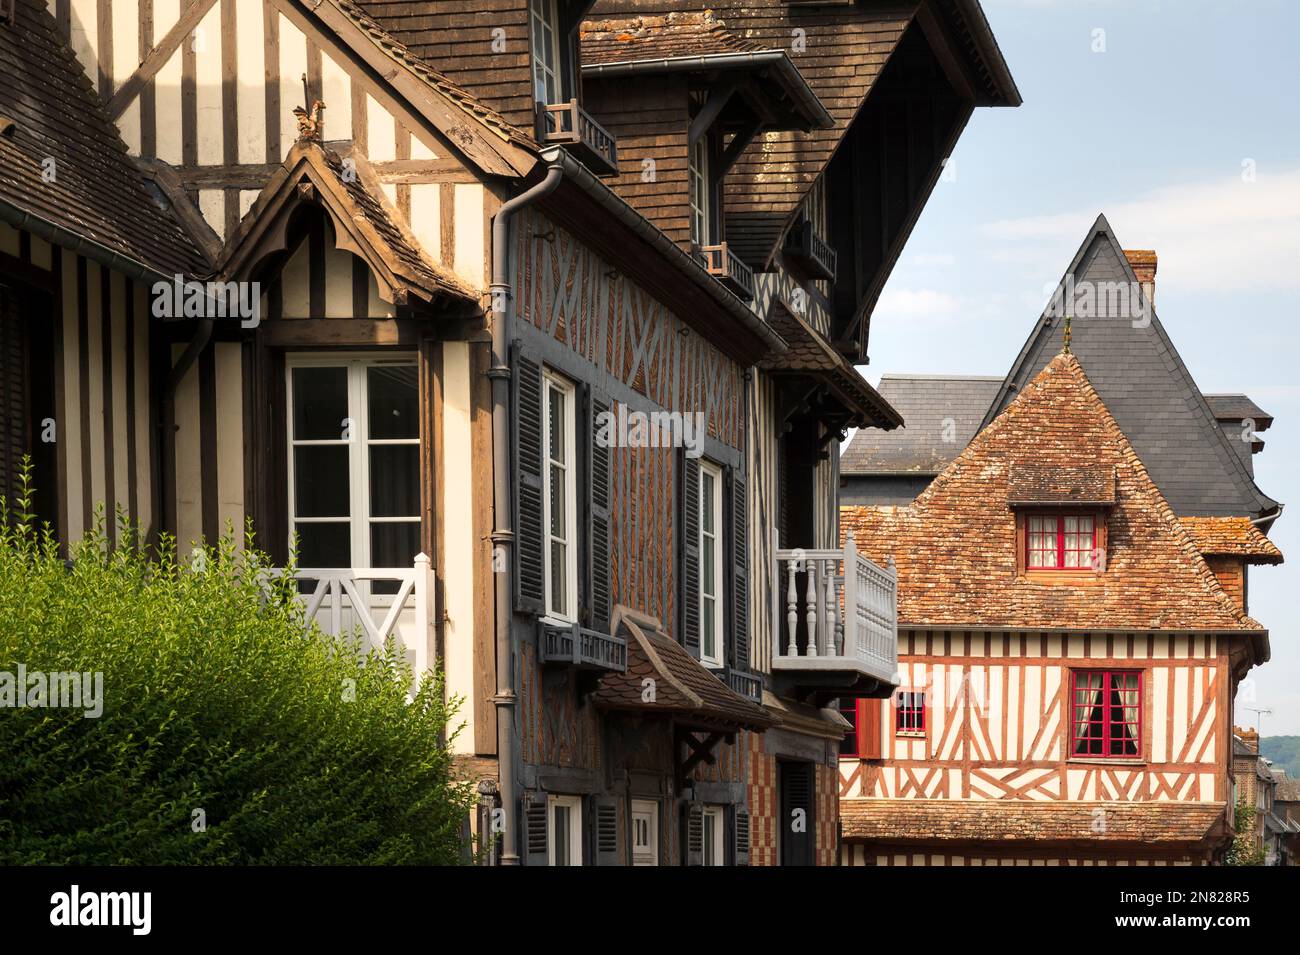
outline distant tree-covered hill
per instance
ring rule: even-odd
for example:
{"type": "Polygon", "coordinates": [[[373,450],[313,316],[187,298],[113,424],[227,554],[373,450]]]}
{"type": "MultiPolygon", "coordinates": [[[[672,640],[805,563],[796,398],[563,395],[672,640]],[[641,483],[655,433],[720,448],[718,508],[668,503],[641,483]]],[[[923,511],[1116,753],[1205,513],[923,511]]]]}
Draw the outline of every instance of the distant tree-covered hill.
{"type": "Polygon", "coordinates": [[[1261,751],[1263,756],[1273,761],[1274,768],[1284,770],[1289,776],[1300,778],[1300,736],[1277,736],[1261,738],[1261,751]]]}

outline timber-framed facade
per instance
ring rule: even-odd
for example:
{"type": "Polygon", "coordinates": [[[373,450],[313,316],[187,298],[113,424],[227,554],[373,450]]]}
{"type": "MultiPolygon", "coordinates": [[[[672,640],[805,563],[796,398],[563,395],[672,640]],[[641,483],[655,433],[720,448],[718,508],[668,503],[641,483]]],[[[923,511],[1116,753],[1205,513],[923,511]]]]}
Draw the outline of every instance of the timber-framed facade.
{"type": "Polygon", "coordinates": [[[493,30],[467,24],[464,1],[284,0],[15,0],[15,23],[0,25],[16,116],[0,140],[0,242],[9,419],[22,422],[3,445],[6,483],[24,452],[35,456],[40,507],[66,542],[92,527],[101,504],[190,549],[252,522],[256,544],[282,563],[294,542],[308,612],[328,631],[360,627],[372,643],[399,639],[416,670],[441,665],[466,723],[454,742],[462,771],[479,783],[481,810],[470,825],[489,861],[507,864],[834,864],[838,850],[837,754],[847,725],[833,702],[887,696],[896,670],[893,569],[839,546],[837,444],[847,427],[897,427],[900,417],[859,374],[874,300],[973,108],[1020,100],[975,2],[802,10],[772,1],[707,10],[654,4],[490,0],[493,30]],[[248,291],[221,317],[180,306],[189,281],[248,291]],[[873,67],[842,90],[833,67],[864,58],[873,67]],[[58,442],[39,440],[53,419],[58,442]]]}

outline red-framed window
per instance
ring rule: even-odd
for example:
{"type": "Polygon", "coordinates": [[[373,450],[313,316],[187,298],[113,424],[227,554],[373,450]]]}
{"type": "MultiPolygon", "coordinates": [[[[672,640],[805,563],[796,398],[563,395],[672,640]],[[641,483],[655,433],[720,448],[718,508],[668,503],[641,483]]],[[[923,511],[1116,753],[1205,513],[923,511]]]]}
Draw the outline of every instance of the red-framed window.
{"type": "Polygon", "coordinates": [[[1071,755],[1076,757],[1126,759],[1138,759],[1141,754],[1142,724],[1142,681],[1140,671],[1075,670],[1072,674],[1072,708],[1071,755]]]}
{"type": "Polygon", "coordinates": [[[877,699],[858,699],[856,700],[841,700],[839,708],[840,712],[852,727],[841,743],[840,752],[841,756],[856,757],[862,759],[881,759],[881,713],[884,701],[877,699]]]}
{"type": "Polygon", "coordinates": [[[1026,519],[1026,567],[1031,570],[1058,570],[1091,569],[1093,565],[1093,554],[1097,546],[1097,516],[1090,514],[1029,514],[1026,519]]]}
{"type": "Polygon", "coordinates": [[[920,690],[901,690],[895,696],[895,733],[921,735],[925,730],[925,692],[920,690]]]}

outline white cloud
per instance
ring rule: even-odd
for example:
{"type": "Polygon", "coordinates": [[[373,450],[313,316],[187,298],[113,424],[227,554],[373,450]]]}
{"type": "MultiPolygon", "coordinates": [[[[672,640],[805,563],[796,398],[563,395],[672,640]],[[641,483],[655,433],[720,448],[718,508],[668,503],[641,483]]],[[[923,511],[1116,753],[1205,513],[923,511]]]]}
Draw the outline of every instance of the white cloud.
{"type": "Polygon", "coordinates": [[[1300,169],[1276,173],[1260,168],[1256,181],[1244,183],[1239,176],[1163,187],[1137,199],[1111,203],[1100,209],[1078,209],[1057,214],[995,221],[980,227],[984,236],[1007,244],[988,252],[995,261],[1038,264],[1054,254],[1053,240],[1077,242],[1102,210],[1119,238],[1127,248],[1155,248],[1159,256],[1159,281],[1166,281],[1186,290],[1223,291],[1300,288],[1300,169]]]}

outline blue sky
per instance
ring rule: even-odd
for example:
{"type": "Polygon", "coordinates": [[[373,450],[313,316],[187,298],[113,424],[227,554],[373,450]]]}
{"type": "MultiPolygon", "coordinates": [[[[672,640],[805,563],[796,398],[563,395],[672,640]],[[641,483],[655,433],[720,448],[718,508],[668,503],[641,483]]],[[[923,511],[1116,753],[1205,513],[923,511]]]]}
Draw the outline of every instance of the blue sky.
{"type": "Polygon", "coordinates": [[[1257,482],[1266,493],[1290,506],[1271,532],[1289,563],[1251,569],[1250,612],[1271,630],[1272,661],[1256,670],[1238,698],[1237,723],[1256,724],[1248,705],[1273,710],[1261,723],[1265,735],[1300,734],[1300,579],[1300,327],[1300,102],[1294,41],[1300,34],[1300,4],[1290,0],[984,0],[984,8],[1025,101],[1018,109],[977,109],[953,154],[953,180],[939,182],[886,288],[872,321],[868,379],[894,372],[1004,375],[1092,222],[1103,211],[1125,248],[1155,248],[1159,257],[1155,310],[1203,392],[1245,391],[1277,419],[1256,462],[1257,482]]]}

